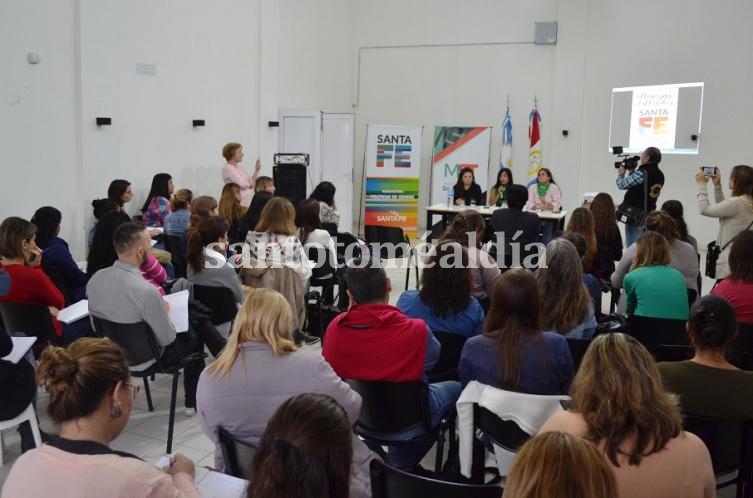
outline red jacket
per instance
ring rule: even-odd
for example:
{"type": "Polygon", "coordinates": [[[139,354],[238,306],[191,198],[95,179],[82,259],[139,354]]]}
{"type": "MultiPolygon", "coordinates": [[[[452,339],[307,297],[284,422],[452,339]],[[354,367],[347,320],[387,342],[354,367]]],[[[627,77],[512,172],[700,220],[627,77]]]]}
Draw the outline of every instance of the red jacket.
{"type": "Polygon", "coordinates": [[[421,380],[423,374],[428,338],[426,325],[422,320],[409,318],[396,307],[385,304],[370,304],[366,305],[355,305],[332,321],[327,329],[323,350],[324,357],[338,375],[344,379],[387,381],[412,381],[421,380]]]}
{"type": "MultiPolygon", "coordinates": [[[[20,263],[2,266],[11,278],[11,288],[9,293],[0,297],[0,301],[5,302],[38,304],[55,307],[59,310],[65,307],[64,296],[40,267],[29,267],[20,263]]],[[[58,320],[50,317],[57,337],[62,337],[62,327],[58,320]]]]}

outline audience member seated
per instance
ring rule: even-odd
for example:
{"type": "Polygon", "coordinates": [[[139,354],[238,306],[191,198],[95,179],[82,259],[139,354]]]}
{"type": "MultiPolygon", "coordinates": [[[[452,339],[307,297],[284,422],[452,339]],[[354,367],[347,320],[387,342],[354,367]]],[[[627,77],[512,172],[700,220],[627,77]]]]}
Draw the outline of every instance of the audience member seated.
{"type": "Polygon", "coordinates": [[[49,394],[48,410],[50,417],[60,428],[60,436],[51,436],[45,445],[22,455],[14,464],[3,487],[3,498],[19,498],[44,496],[109,497],[127,498],[200,497],[194,482],[195,471],[193,462],[181,454],[174,455],[168,468],[160,469],[131,454],[111,449],[109,445],[126,426],[139,388],[133,384],[124,350],[108,339],[85,338],[75,342],[67,348],[50,347],[43,352],[37,372],[37,381],[45,386],[49,394]]]}
{"type": "MultiPolygon", "coordinates": [[[[35,360],[31,351],[22,359],[15,363],[1,359],[11,353],[13,349],[13,343],[10,335],[4,331],[0,331],[0,401],[0,421],[9,420],[21,414],[34,400],[36,396],[37,388],[34,378],[35,374],[34,370],[35,360]]],[[[31,429],[30,423],[26,421],[19,425],[18,431],[21,437],[21,449],[23,453],[36,446],[31,429]]],[[[10,292],[11,280],[7,272],[0,268],[0,297],[10,292]]]]}
{"type": "Polygon", "coordinates": [[[539,241],[539,237],[542,228],[540,218],[534,213],[524,212],[523,208],[528,200],[528,192],[524,186],[514,184],[507,188],[507,203],[508,209],[500,209],[495,211],[491,218],[491,223],[495,233],[497,248],[497,259],[504,263],[504,268],[519,267],[526,265],[531,268],[536,266],[529,258],[538,253],[538,248],[533,244],[539,241]]]}
{"type": "Polygon", "coordinates": [[[70,252],[67,242],[59,237],[62,215],[58,209],[46,205],[36,211],[30,222],[37,227],[36,244],[43,250],[42,254],[43,268],[48,274],[53,273],[62,278],[60,284],[65,286],[72,302],[76,302],[86,297],[86,285],[89,277],[79,269],[70,252]]]}
{"type": "Polygon", "coordinates": [[[254,186],[255,193],[263,192],[267,192],[274,195],[276,189],[272,178],[267,176],[259,176],[256,181],[255,188],[254,186]]]}
{"type": "Polygon", "coordinates": [[[728,277],[717,283],[711,291],[711,294],[723,297],[731,304],[735,311],[738,322],[744,324],[753,324],[753,231],[745,231],[740,233],[733,243],[729,253],[728,264],[730,273],[728,277]]]}
{"type": "Polygon", "coordinates": [[[249,232],[253,232],[259,220],[261,213],[267,202],[273,198],[273,194],[266,191],[260,191],[255,194],[248,209],[245,214],[240,223],[237,235],[238,240],[244,241],[249,232]]]}
{"type": "Polygon", "coordinates": [[[573,339],[591,339],[596,329],[593,302],[584,284],[581,260],[574,245],[563,237],[551,241],[546,248],[546,259],[541,261],[537,276],[541,307],[541,324],[544,330],[552,331],[573,339]]]}
{"type": "Polygon", "coordinates": [[[670,246],[665,237],[657,232],[649,231],[641,236],[636,243],[636,254],[632,270],[626,275],[624,282],[626,297],[626,313],[644,317],[683,320],[688,320],[688,303],[686,281],[678,270],[670,266],[670,246]]]}
{"type": "Polygon", "coordinates": [[[484,322],[484,312],[480,304],[471,294],[471,283],[467,251],[459,244],[455,242],[439,243],[430,256],[421,274],[421,290],[409,290],[402,293],[395,306],[409,317],[422,319],[432,332],[447,332],[468,338],[482,333],[484,322]]]}
{"type": "Polygon", "coordinates": [[[662,204],[661,209],[664,212],[674,219],[677,224],[679,236],[679,240],[689,243],[693,247],[696,252],[698,252],[698,244],[696,239],[689,234],[687,225],[684,219],[684,211],[682,203],[678,200],[668,200],[662,204]]]}
{"type": "Polygon", "coordinates": [[[35,243],[37,229],[33,224],[19,217],[8,217],[0,225],[0,257],[2,257],[2,266],[10,278],[11,282],[10,292],[0,297],[0,302],[25,303],[44,305],[49,309],[50,319],[58,339],[63,340],[63,330],[62,325],[56,318],[58,313],[65,305],[63,295],[41,268],[42,262],[42,252],[35,243]]]}
{"type": "Polygon", "coordinates": [[[330,181],[325,181],[318,184],[310,196],[310,198],[320,202],[320,219],[321,223],[330,223],[339,226],[340,216],[334,198],[336,191],[336,187],[330,181]]]}
{"type": "MultiPolygon", "coordinates": [[[[391,287],[391,283],[379,261],[363,260],[359,258],[353,261],[345,276],[352,305],[349,310],[336,317],[327,328],[322,354],[338,376],[344,379],[397,382],[426,381],[426,374],[438,360],[441,346],[422,320],[409,318],[398,309],[388,304],[391,287]]],[[[453,381],[428,384],[431,421],[433,428],[437,426],[445,414],[452,411],[461,391],[460,383],[453,381]]],[[[402,470],[413,471],[431,447],[433,442],[422,441],[409,445],[388,447],[392,465],[402,470]]],[[[424,433],[423,427],[417,427],[395,436],[395,440],[408,440],[424,433]]]]}
{"type": "Polygon", "coordinates": [[[197,226],[189,230],[187,251],[186,256],[188,280],[194,284],[211,287],[223,287],[231,290],[235,301],[239,306],[243,300],[243,292],[239,278],[233,267],[229,265],[226,258],[228,242],[228,222],[219,216],[211,216],[200,221],[197,226]]]}
{"type": "Polygon", "coordinates": [[[688,333],[695,350],[695,355],[691,360],[676,362],[660,362],[657,366],[664,379],[667,389],[679,395],[683,413],[732,420],[753,420],[753,398],[748,394],[753,392],[753,372],[742,371],[725,360],[725,352],[729,343],[735,337],[737,326],[734,309],[724,298],[716,296],[704,296],[694,303],[688,323],[688,333]]]}
{"type": "Polygon", "coordinates": [[[93,215],[96,220],[90,229],[87,235],[87,247],[92,247],[96,226],[102,215],[114,210],[120,211],[124,211],[124,205],[132,199],[133,195],[130,182],[122,179],[116,179],[111,182],[108,188],[107,198],[92,201],[93,215]]]}
{"type": "Polygon", "coordinates": [[[200,196],[193,199],[190,206],[191,215],[190,218],[190,226],[192,227],[198,224],[198,222],[207,217],[212,216],[219,216],[218,203],[212,196],[200,196]]]}
{"type": "Polygon", "coordinates": [[[485,309],[487,309],[501,274],[500,270],[495,260],[481,247],[486,225],[482,216],[474,210],[465,210],[456,215],[452,223],[440,239],[439,243],[456,242],[468,250],[468,264],[471,274],[471,296],[477,299],[485,309]]]}
{"type": "Polygon", "coordinates": [[[295,217],[295,209],[290,201],[282,197],[275,197],[268,202],[262,211],[260,219],[256,226],[255,231],[249,232],[246,238],[246,242],[251,260],[273,266],[285,266],[291,269],[299,275],[305,288],[311,275],[311,265],[296,234],[295,217]]]}
{"type": "MultiPolygon", "coordinates": [[[[163,301],[157,288],[146,281],[138,268],[146,263],[151,249],[150,237],[143,225],[133,222],[129,222],[118,226],[113,237],[113,243],[119,259],[110,267],[100,270],[92,276],[87,286],[87,294],[89,298],[89,312],[93,316],[117,323],[128,324],[144,322],[150,326],[157,342],[162,349],[162,360],[167,365],[174,364],[187,355],[204,349],[203,342],[190,331],[177,335],[168,315],[169,306],[163,301]]],[[[195,410],[196,383],[204,366],[204,361],[190,362],[184,371],[185,406],[188,414],[195,410]]]]}
{"type": "Polygon", "coordinates": [[[472,380],[510,391],[542,395],[566,395],[574,374],[574,366],[565,338],[555,332],[542,332],[540,326],[541,305],[536,280],[530,272],[519,268],[504,273],[498,284],[487,319],[484,335],[471,338],[465,343],[458,368],[460,379],[463,386],[472,380]]]}
{"type": "Polygon", "coordinates": [[[475,181],[475,176],[472,168],[468,167],[464,167],[459,172],[457,181],[453,188],[454,198],[454,203],[458,206],[472,206],[474,205],[483,206],[485,201],[480,187],[475,181]]]}
{"type": "Polygon", "coordinates": [[[171,200],[171,212],[165,217],[164,224],[164,231],[165,235],[174,236],[179,236],[184,243],[187,230],[190,226],[191,213],[189,207],[193,198],[193,194],[191,190],[187,189],[181,189],[175,192],[171,200]]]}
{"type": "Polygon", "coordinates": [[[617,498],[617,487],[614,475],[604,457],[588,442],[580,437],[560,432],[549,432],[536,436],[525,443],[520,449],[505,482],[503,498],[617,498]],[[572,471],[562,471],[568,468],[572,471]]]}
{"type": "MultiPolygon", "coordinates": [[[[686,283],[686,288],[697,293],[699,265],[697,253],[690,244],[679,240],[679,231],[676,222],[666,213],[659,211],[653,211],[646,216],[646,230],[656,232],[664,236],[669,243],[670,253],[668,264],[682,273],[686,283]]],[[[611,277],[612,285],[616,288],[622,288],[625,275],[635,267],[634,260],[636,258],[637,244],[633,244],[624,251],[623,256],[611,277]]]]}
{"type": "Polygon", "coordinates": [[[620,332],[597,336],[592,342],[574,379],[570,394],[572,398],[568,410],[555,414],[545,423],[540,432],[560,431],[582,437],[596,445],[599,452],[605,455],[615,474],[619,498],[707,498],[715,496],[715,480],[708,450],[698,436],[682,431],[682,420],[676,397],[664,390],[654,359],[637,340],[620,332]]]}
{"type": "Polygon", "coordinates": [[[154,175],[149,193],[145,202],[141,209],[145,226],[157,228],[163,227],[165,218],[171,211],[171,205],[169,200],[173,193],[174,187],[172,177],[166,173],[159,173],[154,175]]]}
{"type": "Polygon", "coordinates": [[[586,252],[581,256],[583,272],[597,276],[600,272],[596,266],[597,242],[595,231],[595,223],[593,215],[589,209],[585,207],[577,207],[571,214],[566,227],[566,231],[580,234],[584,239],[586,243],[586,252]]]}
{"type": "MultiPolygon", "coordinates": [[[[595,317],[601,315],[602,288],[600,283],[593,274],[582,272],[582,280],[592,300],[595,312],[595,317]]],[[[587,248],[586,242],[583,236],[578,233],[565,231],[560,237],[571,242],[575,247],[582,264],[584,255],[586,254],[587,248]]]]}
{"type": "Polygon", "coordinates": [[[488,204],[490,206],[503,207],[507,202],[508,187],[514,184],[512,170],[505,167],[499,170],[496,183],[489,189],[488,204]]]}
{"type": "MultiPolygon", "coordinates": [[[[270,289],[257,289],[251,292],[238,313],[228,344],[221,355],[201,374],[197,394],[199,419],[204,433],[216,444],[214,467],[222,471],[225,467],[218,444],[217,428],[221,427],[240,440],[257,447],[272,414],[289,398],[304,393],[316,393],[330,395],[346,410],[349,429],[358,418],[361,407],[361,397],[340,379],[318,351],[296,348],[292,338],[293,318],[290,306],[280,294],[270,289]]],[[[353,482],[354,490],[368,483],[370,452],[349,430],[349,439],[353,437],[358,459],[353,482]]]]}
{"type": "Polygon", "coordinates": [[[351,441],[352,425],[342,407],[331,397],[319,394],[301,394],[284,402],[271,417],[254,456],[251,472],[254,478],[248,488],[246,498],[356,498],[349,488],[350,471],[353,452],[351,441]]]}
{"type": "Polygon", "coordinates": [[[598,279],[607,280],[615,270],[615,261],[619,261],[622,257],[623,245],[622,238],[616,220],[616,209],[612,197],[608,194],[603,192],[596,195],[590,205],[590,209],[594,219],[594,229],[597,242],[596,267],[598,271],[598,279]]]}
{"type": "Polygon", "coordinates": [[[239,186],[234,183],[226,183],[223,187],[219,203],[219,215],[225,219],[230,224],[229,233],[229,239],[231,244],[244,241],[245,237],[239,238],[238,233],[241,221],[247,209],[241,205],[241,191],[239,186]]]}
{"type": "Polygon", "coordinates": [[[115,204],[113,210],[102,213],[99,218],[94,233],[87,258],[87,268],[86,272],[89,277],[99,270],[110,266],[117,258],[112,242],[112,236],[119,225],[131,221],[131,219],[124,211],[122,205],[115,204]]]}

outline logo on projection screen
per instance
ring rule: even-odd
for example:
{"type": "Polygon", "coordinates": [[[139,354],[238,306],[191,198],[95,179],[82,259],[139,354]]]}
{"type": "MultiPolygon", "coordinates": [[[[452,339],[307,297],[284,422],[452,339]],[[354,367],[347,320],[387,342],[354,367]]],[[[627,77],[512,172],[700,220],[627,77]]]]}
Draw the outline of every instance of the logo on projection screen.
{"type": "Polygon", "coordinates": [[[675,149],[675,136],[677,117],[678,87],[674,86],[656,86],[654,87],[642,87],[633,92],[632,101],[629,149],[642,149],[653,146],[662,149],[675,149]]]}

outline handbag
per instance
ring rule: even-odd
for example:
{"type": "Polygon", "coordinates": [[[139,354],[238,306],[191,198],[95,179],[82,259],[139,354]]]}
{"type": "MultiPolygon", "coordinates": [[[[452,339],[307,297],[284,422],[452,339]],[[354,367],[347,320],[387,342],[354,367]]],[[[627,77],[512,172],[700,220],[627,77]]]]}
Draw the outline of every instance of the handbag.
{"type": "Polygon", "coordinates": [[[629,226],[636,227],[643,226],[645,221],[645,211],[632,205],[627,205],[623,203],[618,206],[616,214],[617,221],[621,222],[629,226]]]}
{"type": "Polygon", "coordinates": [[[731,245],[734,241],[741,233],[750,229],[753,224],[753,220],[751,223],[744,229],[727,242],[724,246],[720,247],[716,241],[713,241],[707,244],[705,275],[713,279],[716,279],[716,265],[720,255],[727,247],[731,245]]]}

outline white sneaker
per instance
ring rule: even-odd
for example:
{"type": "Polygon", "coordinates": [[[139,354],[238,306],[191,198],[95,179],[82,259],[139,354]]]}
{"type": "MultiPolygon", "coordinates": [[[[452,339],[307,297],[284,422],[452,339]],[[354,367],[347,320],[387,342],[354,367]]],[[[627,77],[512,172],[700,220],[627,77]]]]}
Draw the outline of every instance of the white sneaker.
{"type": "Polygon", "coordinates": [[[186,407],[183,412],[185,417],[191,417],[195,415],[196,413],[196,409],[194,408],[190,408],[186,407]]]}

